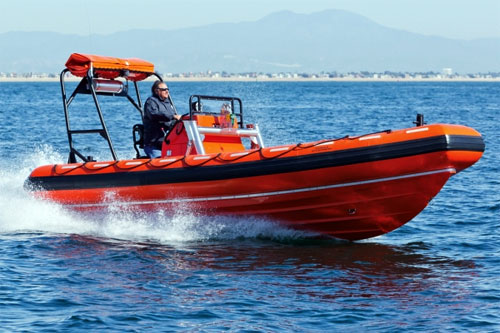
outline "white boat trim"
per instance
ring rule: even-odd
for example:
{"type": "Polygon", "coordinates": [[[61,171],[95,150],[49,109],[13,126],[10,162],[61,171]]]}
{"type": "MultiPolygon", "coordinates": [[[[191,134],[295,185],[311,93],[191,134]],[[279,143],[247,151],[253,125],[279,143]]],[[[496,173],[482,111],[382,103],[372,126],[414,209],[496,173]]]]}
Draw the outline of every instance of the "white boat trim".
{"type": "Polygon", "coordinates": [[[407,134],[421,132],[427,131],[430,129],[426,127],[425,128],[421,128],[409,130],[406,131],[407,134]]]}
{"type": "Polygon", "coordinates": [[[197,156],[193,157],[193,160],[204,160],[209,159],[213,156],[208,155],[208,156],[206,155],[204,156],[197,156]]]}
{"type": "Polygon", "coordinates": [[[65,165],[61,166],[61,169],[73,169],[79,166],[80,165],[65,165]]]}
{"type": "Polygon", "coordinates": [[[360,137],[359,140],[360,141],[375,139],[381,138],[381,135],[371,135],[373,136],[368,136],[360,137]]]}
{"type": "Polygon", "coordinates": [[[230,157],[237,157],[247,155],[250,153],[248,152],[241,152],[237,153],[234,153],[230,154],[230,157]]]}
{"type": "MultiPolygon", "coordinates": [[[[243,194],[231,196],[204,197],[202,198],[181,198],[161,200],[129,201],[117,202],[116,204],[129,206],[136,205],[161,204],[176,203],[181,203],[224,200],[244,199],[290,194],[330,189],[369,184],[418,177],[432,175],[442,173],[456,173],[456,168],[448,168],[443,169],[430,171],[403,175],[353,182],[328,185],[295,189],[270,192],[243,194]]],[[[95,207],[105,207],[116,203],[112,202],[102,202],[104,203],[84,204],[70,204],[65,206],[78,208],[95,207]]]]}
{"type": "Polygon", "coordinates": [[[273,148],[269,149],[270,152],[274,152],[285,151],[290,149],[290,147],[282,147],[278,148],[273,148]]]}

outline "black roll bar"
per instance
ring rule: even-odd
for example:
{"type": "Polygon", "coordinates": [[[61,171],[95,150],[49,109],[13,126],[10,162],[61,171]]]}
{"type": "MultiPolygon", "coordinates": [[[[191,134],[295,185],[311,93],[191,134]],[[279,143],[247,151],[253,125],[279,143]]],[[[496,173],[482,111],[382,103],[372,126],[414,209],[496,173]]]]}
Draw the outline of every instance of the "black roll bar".
{"type": "Polygon", "coordinates": [[[217,114],[217,112],[207,112],[195,110],[193,107],[193,102],[201,105],[202,100],[211,100],[227,102],[231,102],[231,113],[238,117],[239,119],[238,123],[240,128],[244,128],[243,117],[243,108],[241,99],[236,97],[215,96],[201,95],[191,95],[189,99],[189,111],[190,109],[189,115],[190,119],[193,119],[193,113],[217,114]],[[239,112],[235,112],[235,100],[238,104],[239,108],[239,112]]]}
{"type": "MultiPolygon", "coordinates": [[[[93,160],[92,156],[85,156],[74,147],[73,136],[77,134],[86,134],[97,133],[107,141],[112,157],[116,161],[117,157],[108,131],[98,99],[98,95],[117,96],[126,97],[131,104],[140,112],[142,121],[144,117],[144,112],[137,82],[134,80],[134,85],[137,101],[132,98],[128,93],[128,79],[122,91],[118,93],[114,92],[106,92],[96,91],[94,84],[94,77],[91,67],[85,77],[84,76],[68,99],[67,97],[65,80],[65,76],[70,70],[66,68],[60,73],[60,81],[65,119],[67,133],[69,146],[69,152],[68,163],[77,163],[76,157],[79,157],[83,162],[88,162],[93,160]],[[69,111],[69,107],[77,94],[89,94],[92,96],[101,125],[101,128],[86,129],[80,130],[73,130],[71,127],[69,111]]],[[[163,81],[159,74],[153,73],[159,80],[163,81]]],[[[176,109],[169,94],[169,99],[175,111],[176,109]]],[[[126,73],[123,73],[123,76],[126,80],[126,73]]]]}

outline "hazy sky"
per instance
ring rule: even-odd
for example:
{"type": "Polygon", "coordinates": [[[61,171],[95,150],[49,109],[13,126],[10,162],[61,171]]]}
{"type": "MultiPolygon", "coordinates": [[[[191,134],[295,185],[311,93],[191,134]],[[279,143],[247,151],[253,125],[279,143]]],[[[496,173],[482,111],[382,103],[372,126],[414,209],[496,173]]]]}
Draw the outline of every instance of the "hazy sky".
{"type": "Polygon", "coordinates": [[[500,37],[500,0],[299,0],[145,0],[141,1],[121,0],[24,0],[8,1],[2,0],[0,4],[0,33],[11,31],[51,31],[84,35],[93,34],[104,34],[133,29],[151,28],[174,29],[223,22],[255,21],[270,13],[282,10],[289,10],[299,13],[309,13],[329,9],[345,9],[363,15],[383,25],[408,31],[430,35],[438,35],[451,38],[469,39],[488,37],[500,37]]]}

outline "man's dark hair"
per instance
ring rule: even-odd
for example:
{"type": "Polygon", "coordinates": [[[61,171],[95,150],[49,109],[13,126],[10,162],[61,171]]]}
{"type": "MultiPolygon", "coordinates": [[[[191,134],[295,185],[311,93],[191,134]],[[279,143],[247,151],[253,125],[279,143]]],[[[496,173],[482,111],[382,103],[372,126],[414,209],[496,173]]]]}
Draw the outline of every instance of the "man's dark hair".
{"type": "Polygon", "coordinates": [[[160,80],[156,80],[153,84],[151,90],[153,96],[158,96],[156,92],[156,89],[157,91],[159,85],[164,82],[160,80]]]}

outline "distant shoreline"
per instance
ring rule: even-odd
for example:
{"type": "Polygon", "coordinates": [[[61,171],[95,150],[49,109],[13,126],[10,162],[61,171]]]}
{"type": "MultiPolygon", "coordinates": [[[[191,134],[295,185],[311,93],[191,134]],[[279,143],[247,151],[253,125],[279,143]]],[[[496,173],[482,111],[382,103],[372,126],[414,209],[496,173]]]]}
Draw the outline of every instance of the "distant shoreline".
{"type": "MultiPolygon", "coordinates": [[[[351,77],[321,78],[270,78],[260,77],[256,78],[236,77],[215,78],[189,77],[182,78],[178,77],[164,77],[163,79],[167,82],[500,82],[500,77],[496,78],[469,78],[465,77],[443,78],[355,78],[351,77]]],[[[53,78],[14,78],[0,77],[0,82],[59,82],[59,77],[53,78]]],[[[82,78],[74,77],[65,78],[65,81],[79,82],[82,78]]],[[[147,81],[153,81],[153,79],[147,79],[147,81]]]]}

